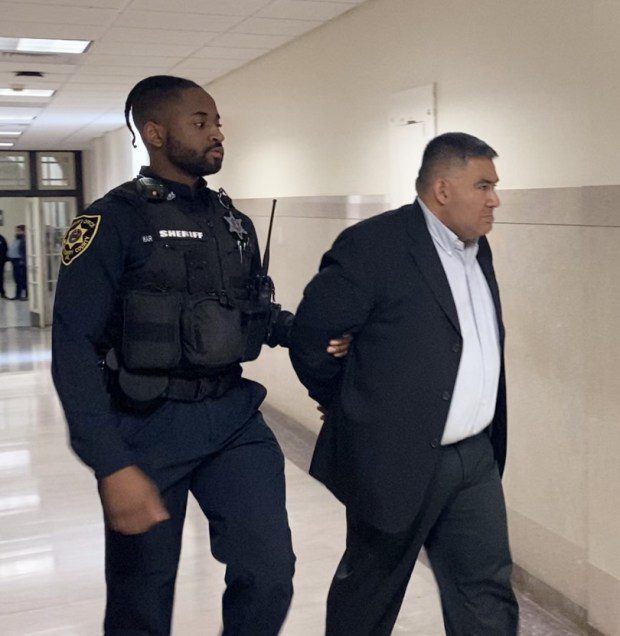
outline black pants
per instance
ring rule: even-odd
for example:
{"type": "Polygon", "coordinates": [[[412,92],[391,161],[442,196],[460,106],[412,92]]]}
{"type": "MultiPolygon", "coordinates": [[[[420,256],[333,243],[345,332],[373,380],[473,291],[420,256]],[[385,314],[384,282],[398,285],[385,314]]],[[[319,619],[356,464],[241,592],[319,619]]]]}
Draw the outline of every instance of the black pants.
{"type": "Polygon", "coordinates": [[[511,559],[509,551],[506,516],[501,482],[488,435],[484,432],[474,437],[442,448],[435,476],[422,510],[408,531],[396,534],[384,533],[348,515],[347,548],[332,583],[327,604],[327,636],[383,636],[391,634],[420,548],[425,547],[439,587],[446,635],[455,636],[516,636],[518,628],[518,607],[511,585],[511,559]]]}
{"type": "MultiPolygon", "coordinates": [[[[292,580],[295,562],[285,506],[284,459],[277,442],[258,411],[252,418],[238,430],[227,431],[228,422],[219,420],[219,429],[209,433],[213,438],[213,452],[181,465],[170,457],[156,468],[147,460],[143,467],[158,483],[171,518],[144,534],[128,536],[106,529],[106,563],[107,601],[104,634],[118,636],[169,635],[174,592],[188,492],[195,497],[209,522],[211,550],[215,558],[226,565],[226,589],[223,599],[224,636],[276,636],[285,618],[292,596],[292,580]]],[[[168,404],[161,415],[151,416],[149,423],[140,425],[156,432],[184,417],[191,418],[200,412],[200,404],[168,404]]],[[[195,425],[190,419],[184,428],[178,425],[170,442],[171,447],[195,425]]],[[[165,455],[158,450],[150,455],[165,455]]]]}
{"type": "Polygon", "coordinates": [[[0,263],[0,296],[5,297],[6,295],[6,290],[4,284],[4,276],[5,262],[6,262],[3,258],[0,263]]]}
{"type": "Polygon", "coordinates": [[[11,259],[13,270],[13,274],[16,287],[15,298],[19,298],[27,296],[27,274],[25,262],[21,259],[11,259]]]}

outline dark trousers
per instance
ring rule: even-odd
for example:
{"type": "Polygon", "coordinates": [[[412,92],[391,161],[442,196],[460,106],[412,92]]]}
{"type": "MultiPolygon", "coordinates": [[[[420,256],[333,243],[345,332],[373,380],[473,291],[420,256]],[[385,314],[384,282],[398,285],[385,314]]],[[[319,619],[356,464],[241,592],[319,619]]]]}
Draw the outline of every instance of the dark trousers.
{"type": "Polygon", "coordinates": [[[292,596],[292,580],[295,562],[285,507],[284,461],[282,453],[271,431],[258,411],[248,423],[214,452],[183,467],[172,466],[176,478],[161,491],[171,518],[144,534],[129,536],[106,530],[106,580],[108,592],[104,634],[118,636],[169,635],[174,592],[188,493],[192,493],[208,520],[212,553],[217,560],[226,564],[226,589],[223,599],[223,635],[228,636],[276,636],[285,618],[292,596]]]}
{"type": "Polygon", "coordinates": [[[13,274],[16,287],[15,298],[19,298],[23,296],[27,296],[27,275],[25,262],[21,259],[11,259],[13,270],[13,274]]]}
{"type": "Polygon", "coordinates": [[[396,534],[383,533],[348,514],[346,551],[333,579],[327,602],[327,636],[385,636],[391,634],[419,551],[425,547],[439,587],[446,634],[450,636],[516,636],[518,629],[518,607],[511,585],[511,566],[503,492],[489,437],[485,431],[474,437],[442,448],[435,475],[421,511],[409,530],[396,534]]]}
{"type": "Polygon", "coordinates": [[[4,276],[5,264],[6,262],[3,258],[0,263],[0,296],[4,297],[5,295],[6,297],[6,290],[4,284],[4,276]]]}

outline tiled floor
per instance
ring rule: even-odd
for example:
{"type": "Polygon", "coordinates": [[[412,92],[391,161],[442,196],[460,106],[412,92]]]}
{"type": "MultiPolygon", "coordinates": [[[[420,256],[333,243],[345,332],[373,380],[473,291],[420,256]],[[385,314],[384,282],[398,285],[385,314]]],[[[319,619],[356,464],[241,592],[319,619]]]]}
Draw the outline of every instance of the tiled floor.
{"type": "MultiPolygon", "coordinates": [[[[24,301],[4,299],[0,299],[0,328],[13,327],[26,327],[30,325],[30,316],[28,306],[28,302],[24,301]]],[[[15,285],[7,281],[7,276],[5,273],[5,288],[7,296],[12,297],[15,292],[15,285]]]]}
{"type": "MultiPolygon", "coordinates": [[[[5,636],[47,635],[62,636],[91,636],[99,634],[104,597],[102,523],[94,481],[88,470],[78,463],[67,447],[63,417],[49,378],[49,332],[20,328],[0,329],[0,533],[0,635],[5,636]]],[[[282,633],[286,636],[319,636],[323,633],[324,605],[329,582],[340,556],[344,541],[344,517],[342,507],[303,470],[313,436],[293,429],[267,406],[265,415],[270,416],[287,454],[288,507],[298,561],[293,605],[282,633]]],[[[188,513],[178,582],[174,632],[177,636],[216,635],[220,627],[220,599],[223,588],[223,567],[210,556],[206,522],[193,502],[188,513]]],[[[431,570],[418,563],[394,634],[440,636],[443,631],[436,589],[431,570]]],[[[523,634],[557,636],[576,634],[525,600],[523,634]]]]}

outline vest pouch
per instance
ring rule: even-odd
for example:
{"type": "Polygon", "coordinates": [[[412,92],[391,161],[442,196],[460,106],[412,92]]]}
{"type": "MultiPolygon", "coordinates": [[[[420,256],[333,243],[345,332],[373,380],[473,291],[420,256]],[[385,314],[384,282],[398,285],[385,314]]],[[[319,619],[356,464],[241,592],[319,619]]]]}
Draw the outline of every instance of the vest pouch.
{"type": "Polygon", "coordinates": [[[181,294],[173,292],[154,292],[142,290],[131,290],[125,295],[124,306],[123,333],[121,355],[123,365],[130,371],[156,371],[169,370],[178,367],[181,359],[181,342],[180,331],[181,309],[181,294]]]}
{"type": "Polygon", "coordinates": [[[185,360],[192,366],[207,367],[218,367],[232,364],[241,361],[245,346],[245,332],[242,322],[242,315],[241,310],[221,303],[218,296],[214,294],[207,294],[193,298],[185,307],[182,317],[182,349],[185,360]]]}
{"type": "Polygon", "coordinates": [[[246,344],[243,356],[243,361],[250,361],[255,360],[259,356],[262,346],[265,342],[269,324],[270,315],[269,308],[261,307],[253,310],[244,312],[243,316],[247,331],[246,344]]]}

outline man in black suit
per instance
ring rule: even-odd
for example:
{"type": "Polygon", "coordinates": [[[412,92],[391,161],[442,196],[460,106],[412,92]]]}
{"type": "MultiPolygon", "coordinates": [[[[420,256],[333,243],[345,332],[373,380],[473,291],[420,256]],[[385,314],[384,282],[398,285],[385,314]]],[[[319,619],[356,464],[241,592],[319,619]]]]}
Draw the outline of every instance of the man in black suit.
{"type": "Polygon", "coordinates": [[[26,232],[25,225],[21,224],[16,226],[15,231],[15,239],[8,248],[7,256],[11,260],[13,268],[13,273],[16,289],[15,296],[10,298],[13,300],[27,300],[28,296],[27,285],[27,270],[26,247],[26,232]]]}
{"type": "Polygon", "coordinates": [[[0,298],[6,298],[6,291],[4,285],[4,274],[5,264],[8,259],[7,258],[8,245],[6,240],[3,235],[0,235],[0,298]]]}
{"type": "Polygon", "coordinates": [[[486,234],[492,229],[494,209],[500,204],[494,189],[498,180],[493,161],[497,153],[483,141],[463,133],[445,133],[428,144],[416,184],[416,203],[370,218],[344,231],[323,258],[319,272],[307,287],[295,319],[291,357],[298,376],[326,414],[310,470],[345,504],[347,511],[347,548],[332,582],[327,605],[327,635],[332,636],[390,635],[420,549],[425,547],[440,589],[446,634],[462,636],[512,636],[517,633],[518,608],[511,585],[511,566],[505,508],[500,478],[506,457],[506,400],[503,356],[504,336],[499,295],[486,234]],[[325,353],[325,343],[346,330],[355,336],[347,359],[337,361],[325,353]]]}

